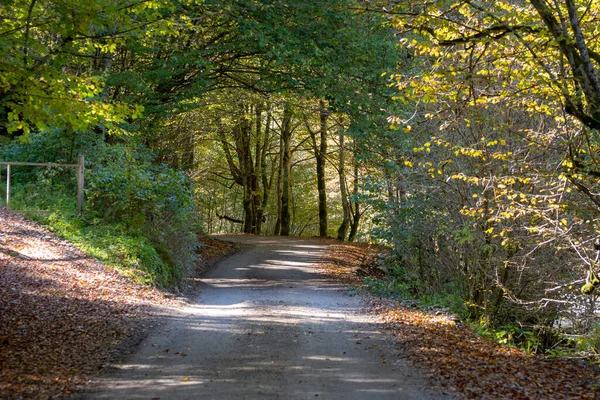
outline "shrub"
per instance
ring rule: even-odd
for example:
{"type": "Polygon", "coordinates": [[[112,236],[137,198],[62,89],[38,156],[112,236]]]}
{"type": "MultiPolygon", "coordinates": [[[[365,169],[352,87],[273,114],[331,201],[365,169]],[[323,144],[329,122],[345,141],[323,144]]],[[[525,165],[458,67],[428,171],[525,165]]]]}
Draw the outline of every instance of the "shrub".
{"type": "Polygon", "coordinates": [[[76,163],[77,154],[84,154],[86,159],[85,188],[86,201],[84,213],[81,218],[76,215],[76,175],[72,168],[43,168],[21,167],[13,169],[13,208],[51,210],[54,214],[42,220],[60,234],[74,241],[98,258],[131,272],[139,281],[162,286],[174,286],[193,271],[198,243],[196,236],[201,230],[198,213],[193,198],[194,187],[190,179],[183,173],[156,162],[156,157],[147,147],[130,138],[113,144],[107,143],[102,136],[85,133],[77,135],[59,130],[52,130],[43,134],[32,132],[25,143],[17,142],[0,148],[0,156],[4,159],[19,161],[67,163],[76,163]]]}

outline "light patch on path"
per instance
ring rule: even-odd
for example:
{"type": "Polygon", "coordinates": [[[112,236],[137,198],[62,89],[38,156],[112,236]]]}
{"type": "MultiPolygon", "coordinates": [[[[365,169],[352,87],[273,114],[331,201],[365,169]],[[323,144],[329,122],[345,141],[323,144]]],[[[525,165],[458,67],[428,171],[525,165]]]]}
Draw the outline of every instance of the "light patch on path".
{"type": "Polygon", "coordinates": [[[97,379],[91,392],[85,393],[84,398],[103,399],[349,399],[429,399],[446,398],[440,394],[426,389],[426,381],[399,357],[392,336],[382,332],[372,316],[363,311],[360,298],[350,296],[343,285],[325,277],[318,272],[316,262],[325,254],[326,242],[281,238],[232,236],[225,239],[252,246],[224,260],[202,280],[202,286],[195,303],[172,316],[167,324],[154,332],[128,360],[97,379]]]}

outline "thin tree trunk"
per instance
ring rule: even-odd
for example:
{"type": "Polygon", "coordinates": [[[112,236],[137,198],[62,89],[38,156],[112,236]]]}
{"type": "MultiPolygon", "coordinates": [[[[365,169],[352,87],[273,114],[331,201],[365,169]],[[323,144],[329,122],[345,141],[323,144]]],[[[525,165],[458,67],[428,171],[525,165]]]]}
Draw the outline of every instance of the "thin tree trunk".
{"type": "Polygon", "coordinates": [[[283,136],[280,136],[280,145],[278,161],[279,161],[278,169],[277,182],[277,218],[274,230],[274,235],[280,235],[281,231],[282,200],[281,202],[283,189],[282,185],[283,177],[283,136]]]}
{"type": "Polygon", "coordinates": [[[326,107],[325,102],[321,100],[319,104],[320,125],[319,126],[319,144],[317,144],[317,133],[311,127],[309,122],[305,119],[305,125],[310,136],[316,161],[317,182],[318,194],[319,220],[319,237],[327,237],[328,226],[327,211],[327,199],[326,190],[325,169],[327,149],[327,138],[328,134],[327,121],[330,113],[326,107]]]}
{"type": "Polygon", "coordinates": [[[258,104],[255,109],[256,140],[255,149],[255,162],[252,175],[253,197],[253,206],[255,211],[253,233],[260,234],[261,230],[263,209],[262,211],[262,194],[260,189],[260,185],[262,177],[262,105],[258,104]]]}
{"type": "Polygon", "coordinates": [[[292,132],[291,125],[291,110],[289,104],[286,104],[283,112],[282,129],[281,135],[282,135],[283,152],[282,163],[283,164],[282,179],[281,208],[281,230],[280,235],[289,237],[291,229],[290,197],[291,153],[291,136],[292,132]]]}
{"type": "Polygon", "coordinates": [[[263,221],[265,219],[264,212],[268,204],[269,194],[272,186],[274,169],[271,170],[271,175],[270,180],[267,174],[267,164],[266,160],[268,149],[270,145],[270,136],[271,112],[268,110],[264,131],[264,139],[262,145],[261,152],[259,157],[257,152],[257,160],[260,159],[260,177],[263,187],[263,191],[261,203],[258,209],[257,222],[257,234],[261,233],[263,221]]]}
{"type": "Polygon", "coordinates": [[[351,204],[352,212],[352,221],[350,229],[350,233],[348,239],[349,242],[353,242],[357,234],[361,216],[360,205],[357,198],[358,192],[358,185],[359,177],[358,164],[354,156],[354,167],[353,190],[353,199],[351,204]]]}
{"type": "Polygon", "coordinates": [[[343,211],[343,221],[338,229],[337,236],[339,240],[345,240],[350,222],[351,215],[349,202],[348,195],[346,187],[345,168],[345,148],[344,137],[343,133],[340,133],[339,138],[340,143],[339,156],[339,178],[341,198],[342,205],[343,211]]]}
{"type": "Polygon", "coordinates": [[[328,131],[327,127],[327,123],[329,112],[325,106],[325,102],[321,100],[320,103],[320,145],[318,151],[316,152],[317,174],[317,180],[319,204],[319,237],[327,237],[328,224],[327,215],[327,200],[325,174],[325,159],[327,152],[327,135],[328,131]]]}

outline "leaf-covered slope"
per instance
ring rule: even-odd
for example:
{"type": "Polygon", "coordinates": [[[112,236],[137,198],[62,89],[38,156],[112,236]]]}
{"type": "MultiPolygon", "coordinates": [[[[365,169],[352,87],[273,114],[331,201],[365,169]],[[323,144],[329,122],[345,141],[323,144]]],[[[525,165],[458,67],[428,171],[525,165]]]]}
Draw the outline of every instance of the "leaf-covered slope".
{"type": "Polygon", "coordinates": [[[83,383],[105,363],[112,347],[135,333],[139,322],[172,303],[162,292],[135,284],[121,277],[117,272],[83,253],[70,244],[37,225],[21,217],[0,210],[0,313],[2,319],[0,333],[0,398],[39,398],[60,397],[70,393],[77,385],[83,383]]]}

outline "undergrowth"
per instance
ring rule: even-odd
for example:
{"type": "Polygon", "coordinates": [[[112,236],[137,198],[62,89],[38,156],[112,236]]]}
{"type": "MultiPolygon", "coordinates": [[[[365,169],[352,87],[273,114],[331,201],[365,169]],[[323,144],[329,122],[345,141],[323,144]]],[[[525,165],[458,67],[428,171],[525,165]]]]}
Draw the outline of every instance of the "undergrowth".
{"type": "Polygon", "coordinates": [[[442,290],[434,293],[423,293],[418,288],[419,285],[413,282],[409,283],[405,282],[401,279],[391,276],[383,278],[364,277],[364,282],[369,291],[378,296],[396,299],[400,301],[415,304],[424,309],[431,308],[438,308],[446,310],[464,318],[465,312],[464,300],[454,291],[450,285],[442,290]]]}
{"type": "Polygon", "coordinates": [[[41,210],[25,213],[88,253],[142,284],[167,288],[178,285],[194,271],[199,244],[197,236],[202,230],[194,197],[194,184],[184,172],[171,168],[160,161],[153,151],[133,137],[110,144],[101,137],[90,132],[74,135],[70,132],[54,129],[44,134],[32,133],[24,140],[16,140],[0,148],[0,159],[35,162],[75,163],[78,154],[85,154],[85,202],[82,216],[77,213],[75,194],[77,185],[75,170],[67,167],[45,167],[13,166],[11,173],[11,209],[24,211],[41,210]]]}
{"type": "Polygon", "coordinates": [[[485,318],[474,319],[470,314],[465,301],[456,287],[450,283],[435,291],[429,289],[416,279],[411,279],[406,272],[396,266],[392,268],[388,267],[378,268],[386,274],[382,277],[367,276],[362,279],[365,287],[376,296],[395,299],[404,304],[417,307],[425,311],[434,309],[447,311],[455,315],[468,324],[475,333],[502,346],[520,349],[528,354],[542,354],[549,357],[584,357],[594,364],[600,363],[600,323],[597,323],[587,335],[570,335],[544,327],[537,327],[527,326],[517,323],[509,323],[499,326],[491,326],[485,318]]]}
{"type": "MultiPolygon", "coordinates": [[[[193,263],[199,245],[194,237],[188,232],[185,240],[181,240],[168,246],[164,245],[160,233],[148,226],[132,227],[125,224],[94,217],[85,211],[81,217],[77,212],[75,196],[59,187],[46,191],[42,182],[36,185],[32,183],[14,186],[11,190],[11,209],[43,225],[59,236],[71,242],[84,252],[110,266],[115,268],[120,274],[146,286],[153,286],[168,288],[176,286],[188,273],[182,263],[193,263]],[[178,244],[182,244],[181,254],[177,255],[173,254],[178,244]]],[[[0,190],[5,191],[5,185],[0,185],[0,190]]]]}
{"type": "Polygon", "coordinates": [[[52,199],[40,196],[32,197],[27,195],[28,191],[21,188],[13,191],[11,198],[11,208],[21,211],[23,215],[40,223],[59,236],[73,243],[84,252],[117,269],[122,275],[126,276],[143,285],[152,286],[169,287],[174,284],[173,277],[168,265],[162,259],[150,240],[140,232],[131,231],[121,224],[105,224],[98,220],[87,220],[78,216],[74,200],[63,194],[54,194],[52,199]]]}

